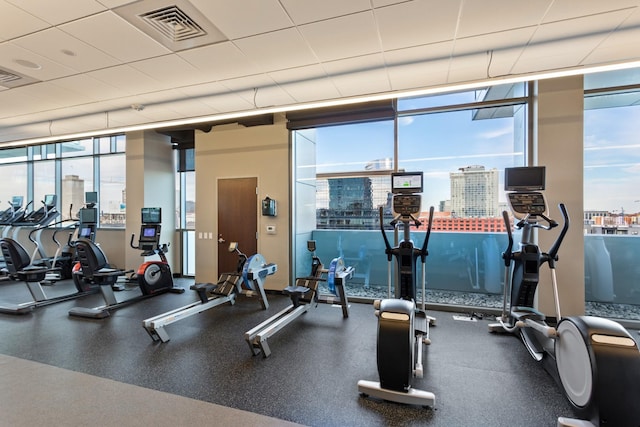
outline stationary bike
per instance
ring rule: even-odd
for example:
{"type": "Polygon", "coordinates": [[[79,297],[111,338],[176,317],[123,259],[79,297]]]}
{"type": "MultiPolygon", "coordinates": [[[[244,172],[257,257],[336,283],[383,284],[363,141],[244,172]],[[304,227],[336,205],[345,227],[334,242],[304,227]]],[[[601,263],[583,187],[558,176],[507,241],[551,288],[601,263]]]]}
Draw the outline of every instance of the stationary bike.
{"type": "Polygon", "coordinates": [[[430,208],[428,226],[422,248],[416,248],[410,238],[411,221],[416,227],[422,225],[414,215],[421,213],[421,197],[418,193],[422,192],[422,173],[392,173],[393,210],[398,214],[391,223],[394,227],[401,224],[404,237],[396,247],[391,247],[385,232],[383,222],[383,209],[380,207],[380,226],[385,244],[388,263],[389,298],[374,301],[375,314],[378,318],[377,361],[380,382],[360,380],[358,384],[358,391],[364,396],[371,396],[395,402],[433,407],[435,403],[435,397],[433,393],[416,389],[411,386],[413,377],[423,378],[422,353],[423,344],[430,344],[429,326],[435,322],[435,318],[427,316],[425,308],[425,260],[428,253],[427,248],[433,216],[433,207],[430,208]],[[416,307],[416,269],[419,258],[422,264],[422,302],[420,307],[416,307]],[[395,298],[391,298],[391,264],[393,256],[396,258],[397,278],[395,290],[395,298]]]}
{"type": "Polygon", "coordinates": [[[106,256],[100,247],[88,238],[80,238],[76,243],[76,251],[80,265],[79,274],[82,274],[82,280],[100,285],[100,290],[104,300],[105,304],[95,308],[75,307],[68,312],[70,316],[100,319],[110,316],[111,312],[144,299],[166,293],[184,293],[184,288],[174,287],[171,272],[166,258],[167,244],[159,245],[161,214],[160,208],[142,208],[142,222],[138,245],[133,245],[135,234],[131,239],[130,246],[143,251],[142,256],[160,255],[161,261],[146,261],[138,268],[136,278],[141,294],[131,298],[119,301],[114,294],[114,290],[121,290],[126,288],[119,280],[131,272],[111,267],[106,256]]]}
{"type": "Polygon", "coordinates": [[[569,216],[564,205],[560,203],[559,208],[563,218],[563,224],[559,234],[548,252],[542,252],[534,240],[534,229],[549,230],[557,227],[558,223],[547,216],[547,206],[543,193],[538,190],[544,190],[544,167],[505,168],[505,188],[511,209],[517,222],[514,227],[523,231],[518,250],[514,252],[510,218],[507,212],[502,212],[508,235],[508,247],[502,256],[505,264],[505,282],[502,314],[497,323],[489,325],[490,331],[518,333],[533,358],[544,366],[559,383],[564,393],[581,420],[559,417],[557,426],[640,426],[640,407],[638,403],[640,384],[640,353],[636,344],[628,332],[619,324],[611,320],[588,316],[561,317],[555,268],[560,246],[569,228],[569,216]],[[557,322],[555,327],[546,322],[545,315],[534,308],[534,298],[539,279],[540,267],[545,263],[549,265],[557,322]]]}

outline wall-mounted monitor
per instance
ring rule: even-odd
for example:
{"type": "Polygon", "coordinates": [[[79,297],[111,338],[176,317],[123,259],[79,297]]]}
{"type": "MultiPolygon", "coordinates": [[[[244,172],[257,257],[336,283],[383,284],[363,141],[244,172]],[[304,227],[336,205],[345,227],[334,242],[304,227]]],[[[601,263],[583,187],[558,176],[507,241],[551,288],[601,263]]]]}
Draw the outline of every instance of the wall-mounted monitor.
{"type": "Polygon", "coordinates": [[[392,181],[392,192],[395,194],[410,194],[421,193],[423,190],[423,172],[400,172],[396,173],[392,173],[391,177],[392,181]]]}
{"type": "Polygon", "coordinates": [[[146,207],[141,209],[141,220],[143,224],[161,224],[161,207],[146,207]]]}
{"type": "Polygon", "coordinates": [[[534,167],[521,167],[505,168],[505,191],[530,191],[545,190],[545,166],[536,166],[534,167]]]}

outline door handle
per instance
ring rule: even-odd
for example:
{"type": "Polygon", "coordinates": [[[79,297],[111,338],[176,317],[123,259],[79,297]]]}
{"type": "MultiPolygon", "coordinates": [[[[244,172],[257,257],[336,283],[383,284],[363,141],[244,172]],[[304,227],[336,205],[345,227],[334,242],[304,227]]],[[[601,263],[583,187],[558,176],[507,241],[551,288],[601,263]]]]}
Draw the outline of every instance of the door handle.
{"type": "Polygon", "coordinates": [[[225,243],[226,241],[222,236],[222,234],[219,234],[218,241],[219,244],[225,243]]]}

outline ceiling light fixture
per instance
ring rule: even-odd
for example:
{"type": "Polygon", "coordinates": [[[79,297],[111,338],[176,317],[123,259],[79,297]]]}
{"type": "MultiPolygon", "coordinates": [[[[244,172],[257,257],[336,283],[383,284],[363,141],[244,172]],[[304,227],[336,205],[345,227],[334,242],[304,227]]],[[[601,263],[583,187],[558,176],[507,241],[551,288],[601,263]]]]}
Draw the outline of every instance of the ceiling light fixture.
{"type": "Polygon", "coordinates": [[[218,114],[187,119],[182,119],[105,129],[53,136],[31,138],[4,143],[0,143],[0,147],[11,147],[47,143],[62,140],[80,139],[145,130],[151,130],[164,127],[171,127],[242,118],[265,114],[270,114],[360,103],[365,102],[386,100],[395,98],[423,96],[455,91],[478,89],[482,87],[547,79],[609,71],[636,68],[640,67],[640,61],[629,62],[589,67],[579,67],[551,72],[535,73],[510,77],[503,77],[464,83],[412,90],[392,92],[366,96],[359,96],[328,101],[320,101],[301,104],[259,108],[239,112],[218,114]]]}
{"type": "Polygon", "coordinates": [[[14,61],[13,62],[24,67],[31,69],[38,70],[42,68],[42,66],[38,64],[28,60],[20,59],[14,59],[14,61]]]}

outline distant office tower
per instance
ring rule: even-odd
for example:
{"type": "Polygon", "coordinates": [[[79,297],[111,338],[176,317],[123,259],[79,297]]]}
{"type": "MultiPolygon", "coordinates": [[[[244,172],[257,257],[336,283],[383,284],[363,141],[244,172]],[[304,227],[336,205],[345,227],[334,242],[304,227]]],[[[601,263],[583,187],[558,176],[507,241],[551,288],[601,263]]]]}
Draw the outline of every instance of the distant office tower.
{"type": "Polygon", "coordinates": [[[460,172],[454,172],[450,173],[451,196],[451,215],[455,217],[473,217],[478,218],[499,216],[499,202],[498,198],[499,188],[499,173],[497,169],[485,170],[484,166],[476,165],[460,168],[460,172]]]}
{"type": "Polygon", "coordinates": [[[378,179],[389,181],[388,177],[345,177],[337,178],[319,179],[317,187],[317,228],[334,229],[364,229],[375,228],[377,224],[377,205],[380,201],[376,200],[386,196],[389,184],[386,184],[386,192],[376,184],[378,179]]]}
{"type": "Polygon", "coordinates": [[[76,217],[78,212],[84,205],[85,189],[84,184],[86,182],[77,175],[66,175],[62,180],[61,212],[64,219],[69,219],[69,212],[70,206],[72,211],[72,217],[76,217]]]}

